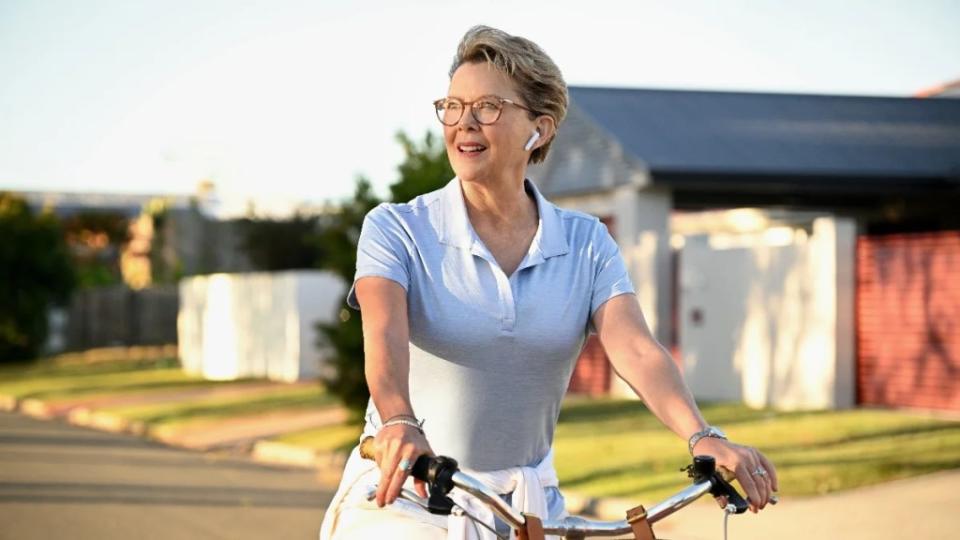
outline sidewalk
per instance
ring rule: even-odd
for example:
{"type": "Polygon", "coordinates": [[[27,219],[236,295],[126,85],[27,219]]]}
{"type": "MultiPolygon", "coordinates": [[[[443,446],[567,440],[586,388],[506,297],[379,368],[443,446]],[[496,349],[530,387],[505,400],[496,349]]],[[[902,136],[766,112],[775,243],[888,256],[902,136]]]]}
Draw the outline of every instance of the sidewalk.
{"type": "MultiPolygon", "coordinates": [[[[960,470],[953,470],[815,497],[785,498],[776,506],[770,506],[755,515],[750,513],[729,517],[729,538],[739,540],[801,540],[812,539],[878,540],[911,538],[916,540],[951,539],[960,537],[960,470]]],[[[681,538],[689,540],[711,540],[723,537],[723,515],[716,504],[712,500],[699,502],[667,518],[655,528],[663,538],[681,538]]]]}
{"type": "MultiPolygon", "coordinates": [[[[105,431],[143,436],[173,446],[202,451],[247,455],[257,462],[313,468],[334,468],[338,479],[344,458],[334,454],[316,452],[308,448],[270,441],[271,437],[304,430],[342,424],[347,418],[346,410],[338,406],[297,410],[277,410],[233,416],[212,422],[188,422],[171,426],[155,426],[108,412],[111,408],[200,402],[221,398],[250,400],[278,393],[314,387],[315,383],[279,383],[259,381],[218,387],[182,388],[141,393],[136,392],[89,396],[55,400],[25,399],[19,400],[12,396],[0,395],[0,410],[17,412],[41,419],[58,419],[71,424],[105,431]]],[[[321,479],[329,478],[330,473],[321,470],[317,476],[321,479]]]]}

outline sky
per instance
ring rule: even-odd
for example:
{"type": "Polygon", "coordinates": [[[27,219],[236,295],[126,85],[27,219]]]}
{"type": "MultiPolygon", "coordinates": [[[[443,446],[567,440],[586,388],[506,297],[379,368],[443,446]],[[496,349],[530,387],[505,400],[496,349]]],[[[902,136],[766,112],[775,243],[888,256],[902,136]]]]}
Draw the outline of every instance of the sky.
{"type": "Polygon", "coordinates": [[[277,205],[341,200],[351,194],[358,174],[370,179],[378,193],[385,195],[403,155],[394,135],[402,130],[419,139],[429,130],[440,131],[430,103],[446,93],[449,66],[460,38],[474,24],[486,24],[534,40],[556,61],[569,85],[904,96],[960,77],[960,0],[843,0],[776,1],[772,0],[571,1],[531,2],[400,1],[88,0],[0,0],[0,189],[172,194],[192,194],[201,180],[212,180],[221,199],[277,205]]]}

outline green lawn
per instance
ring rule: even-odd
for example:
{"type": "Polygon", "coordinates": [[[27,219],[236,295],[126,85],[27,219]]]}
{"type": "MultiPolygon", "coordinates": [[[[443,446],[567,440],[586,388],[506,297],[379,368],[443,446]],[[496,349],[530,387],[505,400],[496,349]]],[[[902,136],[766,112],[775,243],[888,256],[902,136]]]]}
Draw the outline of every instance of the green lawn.
{"type": "Polygon", "coordinates": [[[25,366],[4,366],[0,371],[0,394],[11,395],[21,399],[36,398],[51,400],[82,397],[103,394],[139,392],[195,387],[203,387],[229,383],[203,380],[199,377],[188,375],[181,370],[175,358],[144,361],[121,361],[90,364],[64,364],[53,361],[41,361],[25,366]]]}
{"type": "MultiPolygon", "coordinates": [[[[732,440],[758,447],[776,464],[782,495],[812,495],[867,485],[913,475],[960,467],[960,422],[940,420],[907,411],[863,410],[781,413],[731,404],[700,404],[707,421],[724,427],[732,440]]],[[[689,481],[679,469],[690,462],[685,443],[666,429],[639,401],[577,398],[565,401],[555,439],[555,460],[562,487],[579,494],[602,497],[624,497],[643,502],[654,502],[684,487],[689,481]]],[[[274,440],[311,447],[323,451],[347,451],[357,443],[360,428],[344,424],[288,434],[274,440]]]]}
{"type": "Polygon", "coordinates": [[[322,427],[287,434],[271,439],[279,442],[308,447],[323,452],[347,452],[358,444],[361,431],[361,427],[351,424],[342,424],[322,427]]]}
{"type": "MultiPolygon", "coordinates": [[[[960,422],[941,420],[909,412],[864,409],[834,412],[777,413],[728,404],[700,404],[704,415],[711,423],[724,427],[732,440],[757,447],[769,457],[777,468],[782,495],[810,495],[851,488],[934,471],[960,467],[960,422]]],[[[557,430],[555,444],[556,462],[562,486],[586,495],[626,497],[650,501],[659,499],[683,486],[688,480],[678,470],[689,461],[685,443],[670,432],[638,402],[619,400],[575,400],[565,404],[557,430]]]]}
{"type": "Polygon", "coordinates": [[[165,403],[127,406],[104,408],[99,410],[118,415],[131,420],[140,420],[152,426],[164,426],[168,427],[188,422],[202,422],[213,421],[225,418],[283,410],[317,409],[331,406],[335,404],[334,398],[324,392],[320,386],[316,386],[287,388],[280,386],[267,392],[238,396],[212,396],[207,398],[165,403]]]}
{"type": "MultiPolygon", "coordinates": [[[[759,447],[777,465],[782,495],[810,495],[861,486],[945,469],[960,468],[960,423],[906,411],[860,410],[785,413],[752,409],[736,404],[700,404],[707,421],[723,427],[734,441],[759,447]]],[[[659,423],[639,401],[577,398],[565,401],[555,439],[556,463],[562,487],[585,495],[626,497],[643,502],[657,500],[685,485],[688,480],[678,470],[689,461],[685,444],[659,423]]],[[[137,394],[224,385],[240,387],[252,381],[213,382],[184,374],[174,359],[99,362],[89,364],[46,361],[26,366],[0,367],[0,394],[56,400],[101,395],[137,394]]],[[[249,395],[211,396],[132,406],[116,406],[106,411],[155,426],[174,427],[190,422],[215,422],[224,418],[289,409],[303,410],[337,406],[334,399],[318,387],[278,387],[249,395]]],[[[356,445],[360,429],[354,425],[337,425],[279,436],[273,440],[311,447],[321,451],[343,452],[356,445]]]]}
{"type": "Polygon", "coordinates": [[[142,421],[154,428],[161,427],[167,428],[190,422],[210,422],[230,417],[294,409],[299,410],[333,406],[335,402],[319,385],[287,387],[281,383],[264,391],[261,380],[211,381],[185,374],[175,359],[166,358],[140,361],[122,360],[95,363],[61,362],[51,359],[24,366],[6,366],[0,369],[0,394],[11,395],[21,399],[36,398],[52,401],[79,398],[140,396],[153,393],[170,393],[171,399],[149,404],[102,407],[97,411],[111,413],[130,420],[142,421]],[[256,384],[261,388],[242,395],[208,395],[179,397],[176,391],[223,387],[241,389],[256,384]]]}

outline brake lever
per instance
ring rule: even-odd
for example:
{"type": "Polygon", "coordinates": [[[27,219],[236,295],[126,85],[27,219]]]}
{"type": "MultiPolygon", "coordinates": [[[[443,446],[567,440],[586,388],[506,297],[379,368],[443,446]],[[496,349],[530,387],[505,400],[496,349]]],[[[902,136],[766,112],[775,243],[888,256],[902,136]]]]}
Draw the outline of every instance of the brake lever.
{"type": "MultiPolygon", "coordinates": [[[[457,505],[451,500],[447,498],[450,502],[451,508],[447,515],[451,515],[470,519],[475,523],[491,531],[497,539],[508,540],[507,537],[501,536],[495,529],[491,529],[487,524],[466,512],[461,506],[457,505]]],[[[436,513],[431,509],[430,502],[409,489],[401,488],[398,498],[406,500],[431,513],[436,513]]],[[[373,485],[367,490],[366,499],[368,502],[373,501],[376,497],[377,489],[377,485],[373,485]]]]}
{"type": "MultiPolygon", "coordinates": [[[[406,488],[401,488],[399,495],[399,497],[417,505],[425,510],[429,510],[427,500],[421,497],[414,492],[406,488]]],[[[377,485],[373,485],[367,490],[366,499],[368,502],[373,501],[376,497],[377,489],[378,489],[377,485]]]]}
{"type": "MultiPolygon", "coordinates": [[[[728,513],[743,514],[749,509],[749,503],[730,483],[735,477],[734,473],[723,467],[717,467],[715,459],[711,456],[695,456],[692,464],[684,468],[689,477],[693,478],[695,483],[698,483],[709,480],[711,484],[710,494],[715,497],[725,497],[727,502],[725,510],[728,513]]],[[[777,504],[779,497],[774,494],[769,499],[770,504],[777,504]]]]}
{"type": "Polygon", "coordinates": [[[711,495],[718,497],[722,496],[726,498],[727,504],[727,508],[733,506],[733,511],[727,513],[744,514],[749,508],[749,504],[730,483],[724,480],[720,473],[715,473],[713,480],[713,486],[710,491],[711,495]]]}
{"type": "MultiPolygon", "coordinates": [[[[432,514],[443,515],[457,515],[456,509],[454,501],[443,492],[428,485],[429,494],[429,498],[425,499],[407,488],[401,488],[399,497],[407,500],[417,505],[432,514]]],[[[368,501],[372,501],[376,496],[377,487],[373,486],[367,493],[366,497],[368,501]]]]}

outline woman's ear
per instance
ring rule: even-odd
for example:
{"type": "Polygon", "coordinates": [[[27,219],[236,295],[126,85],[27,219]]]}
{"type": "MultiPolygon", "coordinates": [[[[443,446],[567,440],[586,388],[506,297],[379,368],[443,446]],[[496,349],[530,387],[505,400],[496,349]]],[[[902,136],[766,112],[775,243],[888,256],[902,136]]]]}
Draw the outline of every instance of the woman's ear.
{"type": "Polygon", "coordinates": [[[541,115],[536,120],[535,125],[537,130],[540,134],[540,142],[538,146],[541,146],[552,139],[556,132],[556,124],[553,118],[547,115],[541,115]]]}

